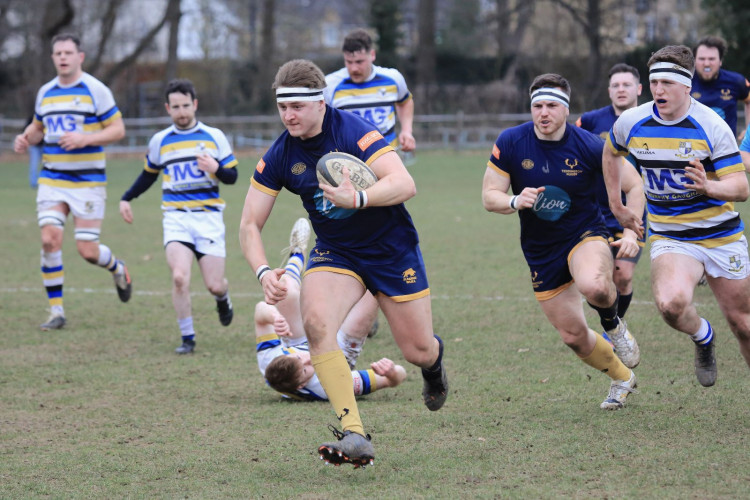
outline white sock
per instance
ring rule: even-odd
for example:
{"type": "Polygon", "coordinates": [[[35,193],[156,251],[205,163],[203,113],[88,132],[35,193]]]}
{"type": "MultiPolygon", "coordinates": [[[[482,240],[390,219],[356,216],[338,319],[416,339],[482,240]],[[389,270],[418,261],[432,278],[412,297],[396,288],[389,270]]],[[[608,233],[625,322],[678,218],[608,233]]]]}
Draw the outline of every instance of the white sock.
{"type": "Polygon", "coordinates": [[[366,339],[367,338],[361,339],[350,336],[341,330],[337,331],[337,341],[343,352],[351,368],[353,368],[362,350],[363,345],[366,339]]]}
{"type": "Polygon", "coordinates": [[[701,325],[699,329],[695,334],[691,335],[691,339],[696,343],[702,345],[706,345],[713,340],[713,331],[709,323],[705,318],[701,318],[701,325]]]}

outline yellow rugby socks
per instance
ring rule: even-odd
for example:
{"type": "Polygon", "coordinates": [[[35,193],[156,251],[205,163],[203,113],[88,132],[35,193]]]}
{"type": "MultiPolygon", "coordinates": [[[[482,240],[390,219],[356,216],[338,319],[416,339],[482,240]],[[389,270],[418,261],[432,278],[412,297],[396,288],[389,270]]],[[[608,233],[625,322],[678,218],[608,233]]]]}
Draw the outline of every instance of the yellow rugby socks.
{"type": "Polygon", "coordinates": [[[365,435],[354,394],[351,371],[345,357],[341,350],[337,350],[318,355],[311,356],[311,361],[317,375],[335,411],[337,417],[341,422],[342,430],[355,432],[361,435],[365,435]]]}
{"type": "Polygon", "coordinates": [[[601,334],[594,332],[596,339],[594,350],[587,357],[579,357],[583,362],[591,366],[604,373],[614,380],[629,380],[631,372],[615,354],[611,345],[605,340],[601,334]]]}

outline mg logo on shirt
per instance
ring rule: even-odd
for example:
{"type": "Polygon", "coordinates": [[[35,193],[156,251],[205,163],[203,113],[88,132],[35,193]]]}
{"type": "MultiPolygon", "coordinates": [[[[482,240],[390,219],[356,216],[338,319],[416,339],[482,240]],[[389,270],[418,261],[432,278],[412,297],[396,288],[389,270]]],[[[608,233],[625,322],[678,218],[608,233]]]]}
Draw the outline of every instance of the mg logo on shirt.
{"type": "Polygon", "coordinates": [[[205,173],[197,168],[197,161],[191,161],[193,162],[177,163],[171,165],[172,175],[173,182],[179,182],[188,179],[196,179],[205,177],[205,173]]]}
{"type": "Polygon", "coordinates": [[[665,191],[665,187],[668,187],[674,190],[684,190],[686,184],[692,184],[692,181],[685,176],[684,170],[674,170],[664,168],[666,169],[644,169],[646,181],[650,191],[665,191]]]}
{"type": "Polygon", "coordinates": [[[76,131],[76,124],[75,117],[71,115],[54,115],[45,117],[44,120],[45,126],[49,133],[54,134],[59,134],[67,132],[72,132],[76,131]]]}

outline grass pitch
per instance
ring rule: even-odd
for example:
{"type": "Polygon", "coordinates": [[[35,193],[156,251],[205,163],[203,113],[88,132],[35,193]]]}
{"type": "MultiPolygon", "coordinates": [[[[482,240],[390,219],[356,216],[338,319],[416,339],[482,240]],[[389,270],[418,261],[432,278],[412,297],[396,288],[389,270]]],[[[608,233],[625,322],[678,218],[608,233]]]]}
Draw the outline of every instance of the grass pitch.
{"type": "MultiPolygon", "coordinates": [[[[717,329],[718,382],[714,388],[701,388],[693,374],[693,347],[687,338],[667,328],[651,303],[646,255],[637,268],[634,301],[626,319],[641,345],[642,361],[637,370],[640,390],[621,412],[604,412],[597,407],[608,391],[609,379],[577,360],[547,322],[534,299],[518,241],[518,217],[488,214],[481,208],[481,182],[488,152],[475,153],[420,152],[410,170],[417,181],[418,195],[407,204],[419,231],[432,291],[435,330],[446,340],[446,363],[452,389],[445,407],[435,414],[423,408],[418,368],[407,366],[409,377],[402,386],[360,399],[360,410],[376,449],[376,465],[363,471],[322,465],[314,450],[330,437],[325,424],[336,422],[329,404],[286,402],[263,384],[255,362],[252,311],[261,289],[241,254],[237,237],[241,207],[257,156],[242,157],[238,184],[221,188],[227,203],[227,273],[236,314],[229,328],[220,327],[213,304],[194,265],[193,304],[198,344],[196,354],[179,358],[172,351],[180,342],[170,296],[170,280],[162,248],[158,184],[134,203],[135,225],[126,225],[118,215],[118,198],[140,172],[142,160],[110,159],[109,200],[102,241],[129,264],[135,293],[128,305],[118,301],[110,275],[77,257],[69,222],[64,244],[66,329],[42,333],[37,327],[48,316],[39,269],[39,243],[34,192],[26,184],[26,158],[6,157],[0,170],[2,249],[0,296],[0,479],[2,498],[118,498],[122,497],[263,498],[735,498],[747,496],[750,486],[746,463],[750,462],[750,374],[708,288],[696,290],[698,308],[717,329]]],[[[291,224],[303,213],[299,200],[287,192],[281,194],[264,233],[269,256],[286,245],[291,224]]],[[[379,332],[366,346],[360,364],[386,356],[404,363],[383,321],[379,332]]],[[[595,316],[589,312],[590,326],[597,327],[595,316]]]]}

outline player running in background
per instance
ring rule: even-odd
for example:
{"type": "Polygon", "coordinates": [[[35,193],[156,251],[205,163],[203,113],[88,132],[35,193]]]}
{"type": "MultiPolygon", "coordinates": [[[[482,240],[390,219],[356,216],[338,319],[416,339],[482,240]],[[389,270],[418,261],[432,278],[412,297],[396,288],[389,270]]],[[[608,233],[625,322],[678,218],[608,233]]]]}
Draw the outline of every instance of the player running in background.
{"type": "MultiPolygon", "coordinates": [[[[312,366],[307,339],[304,330],[300,308],[300,287],[310,229],[308,219],[301,218],[295,223],[290,236],[290,255],[279,282],[288,290],[285,298],[274,305],[261,301],[256,304],[254,318],[256,338],[256,352],[259,370],[273,389],[291,398],[307,400],[328,400],[327,396],[312,366]]],[[[370,369],[353,370],[374,321],[370,308],[364,307],[361,300],[352,309],[337,333],[337,341],[350,366],[355,396],[365,395],[380,389],[398,386],[406,377],[406,370],[386,357],[370,365],[370,369]]]]}
{"type": "Polygon", "coordinates": [[[43,167],[38,180],[37,203],[38,223],[41,229],[41,272],[50,307],[50,317],[40,326],[44,331],[64,328],[66,321],[63,300],[64,273],[62,251],[64,228],[68,215],[73,215],[77,251],[86,261],[106,269],[112,274],[119,299],[125,303],[131,298],[131,279],[124,262],[116,258],[111,249],[99,242],[106,201],[106,161],[103,147],[124,138],[125,130],[122,118],[111,91],[101,82],[81,69],[86,54],[80,50],[80,40],[73,34],[58,34],[52,40],[52,58],[57,74],[55,78],[41,87],[37,94],[34,118],[21,135],[15,137],[14,150],[18,153],[24,153],[32,146],[43,142],[43,167]]]}
{"type": "Polygon", "coordinates": [[[150,140],[143,171],[120,200],[120,214],[127,223],[133,223],[133,214],[130,202],[148,189],[162,172],[162,201],[165,256],[172,274],[172,299],[182,340],[175,352],[180,355],[194,352],[196,344],[190,293],[191,268],[194,256],[198,262],[205,286],[215,299],[220,323],[227,327],[233,319],[233,309],[228,290],[228,282],[225,276],[225,228],[223,220],[224,201],[219,195],[219,183],[234,184],[237,178],[237,162],[227,138],[221,130],[204,125],[195,117],[198,106],[197,94],[190,80],[178,79],[169,82],[165,91],[165,108],[174,124],[156,134],[150,140]]]}
{"type": "MultiPolygon", "coordinates": [[[[618,63],[611,68],[608,75],[609,81],[608,90],[611,104],[602,108],[584,113],[577,121],[576,125],[590,132],[605,138],[617,118],[626,110],[637,106],[637,98],[641,95],[642,87],[640,80],[640,75],[637,69],[624,63],[618,63]]],[[[639,249],[636,255],[632,257],[618,257],[619,248],[613,246],[614,268],[613,279],[619,295],[618,306],[618,316],[623,319],[633,298],[633,278],[635,267],[641,256],[645,243],[644,238],[638,238],[639,249]]],[[[624,233],[631,230],[622,227],[609,209],[609,202],[603,177],[599,176],[597,183],[596,197],[607,227],[612,238],[616,241],[622,238],[624,233]]],[[[644,211],[644,224],[646,224],[644,211]]]]}
{"type": "Polygon", "coordinates": [[[654,53],[648,61],[650,88],[654,100],[624,112],[615,123],[608,137],[603,156],[603,167],[612,211],[624,227],[639,231],[641,226],[641,211],[623,205],[619,197],[621,176],[625,171],[619,156],[632,155],[641,169],[648,209],[652,289],[656,305],[666,323],[673,328],[688,335],[695,344],[695,372],[700,385],[713,386],[717,376],[714,330],[707,320],[699,315],[693,302],[694,289],[704,272],[718,305],[738,340],[740,351],[750,367],[750,265],[743,223],[734,207],[734,202],[746,200],[750,191],[734,135],[728,125],[712,110],[691,98],[691,78],[695,67],[692,51],[686,46],[666,46],[654,53]]]}
{"type": "Polygon", "coordinates": [[[357,29],[346,35],[342,48],[345,67],[333,73],[326,75],[326,87],[324,94],[326,103],[335,108],[350,111],[364,118],[375,125],[388,142],[395,148],[400,147],[403,152],[415,151],[416,144],[413,134],[414,101],[403,76],[397,69],[385,68],[373,64],[376,56],[372,39],[365,29],[357,29]],[[400,132],[396,136],[396,123],[398,117],[400,132]]]}
{"type": "Polygon", "coordinates": [[[732,132],[736,137],[738,128],[737,117],[737,107],[739,102],[744,102],[744,108],[746,125],[750,126],[750,82],[741,74],[723,69],[722,64],[727,45],[722,38],[715,36],[707,36],[698,41],[693,51],[695,61],[696,71],[691,80],[691,96],[699,102],[713,109],[729,126],[732,132]]]}
{"type": "MultiPolygon", "coordinates": [[[[501,214],[518,214],[521,224],[521,246],[530,269],[535,296],[549,321],[557,330],[563,341],[585,363],[611,377],[610,391],[599,407],[609,410],[621,409],[637,385],[635,373],[630,369],[640,362],[639,346],[617,313],[618,295],[613,280],[613,260],[608,241],[608,233],[594,195],[596,178],[600,174],[603,143],[599,137],[566,123],[569,112],[570,85],[566,79],[556,73],[536,76],[530,88],[532,121],[503,131],[496,141],[485,172],[482,193],[484,209],[501,214]],[[604,337],[588,327],[582,305],[581,294],[599,314],[601,325],[616,346],[617,357],[604,337]],[[514,195],[507,194],[510,187],[514,195]]],[[[629,205],[637,210],[643,206],[642,189],[636,172],[632,169],[632,175],[622,177],[630,182],[623,183],[629,205]]],[[[611,245],[619,247],[620,257],[634,256],[639,249],[634,231],[611,245]]]]}
{"type": "Polygon", "coordinates": [[[448,396],[448,384],[443,362],[443,341],[433,333],[430,292],[416,230],[403,202],[416,195],[415,183],[393,148],[371,124],[351,114],[326,106],[323,96],[325,78],[319,68],[309,61],[297,59],[286,63],[277,71],[274,86],[279,113],[286,130],[258,162],[245,202],[240,229],[240,241],[245,256],[262,285],[267,303],[274,304],[286,297],[287,289],[279,280],[284,270],[271,270],[260,235],[282,187],[298,195],[308,213],[317,237],[302,284],[301,295],[302,318],[309,342],[312,364],[343,428],[337,442],[323,443],[317,451],[330,463],[351,463],[358,467],[372,463],[374,450],[364,431],[351,383],[350,369],[336,339],[337,331],[349,312],[368,289],[374,295],[406,360],[422,368],[424,404],[432,411],[440,410],[448,396]],[[358,196],[347,176],[338,188],[318,183],[315,165],[321,157],[333,150],[356,156],[373,170],[379,180],[358,196]]]}

